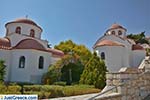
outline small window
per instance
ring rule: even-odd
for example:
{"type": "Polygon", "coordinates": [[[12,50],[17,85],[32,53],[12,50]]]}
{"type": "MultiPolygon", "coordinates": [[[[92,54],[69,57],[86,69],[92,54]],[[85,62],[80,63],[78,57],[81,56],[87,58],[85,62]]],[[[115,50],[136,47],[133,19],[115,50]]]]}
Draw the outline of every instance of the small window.
{"type": "Polygon", "coordinates": [[[43,69],[44,65],[44,60],[43,56],[40,56],[39,59],[39,69],[43,69]]]}
{"type": "Polygon", "coordinates": [[[115,35],[115,31],[110,32],[113,34],[111,35],[115,35]]]}
{"type": "Polygon", "coordinates": [[[104,60],[105,60],[105,53],[103,51],[101,54],[101,59],[104,60]]]}
{"type": "Polygon", "coordinates": [[[25,66],[25,57],[23,56],[21,56],[19,60],[19,68],[24,68],[25,66]]]}
{"type": "Polygon", "coordinates": [[[30,31],[30,36],[33,37],[35,36],[35,32],[32,28],[30,31]]]}
{"type": "Polygon", "coordinates": [[[15,31],[16,33],[21,34],[21,27],[17,27],[15,31]]]}
{"type": "Polygon", "coordinates": [[[118,35],[122,35],[122,31],[119,30],[118,33],[118,35]]]}

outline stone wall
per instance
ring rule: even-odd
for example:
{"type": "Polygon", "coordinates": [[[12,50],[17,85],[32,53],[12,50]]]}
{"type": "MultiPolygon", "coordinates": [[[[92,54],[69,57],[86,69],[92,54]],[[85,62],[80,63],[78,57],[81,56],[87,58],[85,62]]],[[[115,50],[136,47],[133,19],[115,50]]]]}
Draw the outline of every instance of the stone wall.
{"type": "Polygon", "coordinates": [[[142,73],[108,73],[107,78],[107,85],[110,86],[117,86],[117,92],[121,94],[122,95],[122,99],[120,100],[141,100],[145,98],[149,93],[150,95],[150,72],[146,72],[142,73]]]}
{"type": "Polygon", "coordinates": [[[143,100],[146,96],[150,94],[150,59],[148,60],[144,60],[144,65],[142,62],[142,66],[141,66],[138,68],[124,68],[120,69],[120,71],[116,73],[107,73],[107,82],[106,80],[107,85],[106,86],[100,95],[97,95],[94,100],[143,100]],[[115,87],[116,90],[115,91],[111,91],[113,90],[109,88],[111,87],[115,87]]]}

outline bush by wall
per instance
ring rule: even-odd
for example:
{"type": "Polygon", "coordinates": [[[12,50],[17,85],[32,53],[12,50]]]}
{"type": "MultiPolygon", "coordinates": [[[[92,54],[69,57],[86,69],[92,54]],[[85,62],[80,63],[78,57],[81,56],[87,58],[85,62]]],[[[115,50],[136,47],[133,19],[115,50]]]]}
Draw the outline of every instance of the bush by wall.
{"type": "Polygon", "coordinates": [[[50,85],[25,85],[23,88],[23,93],[26,94],[38,94],[39,99],[51,98],[58,97],[71,96],[84,94],[95,93],[100,92],[100,90],[95,88],[94,87],[94,86],[85,85],[81,85],[67,86],[50,85]]]}
{"type": "Polygon", "coordinates": [[[18,85],[14,85],[10,86],[12,85],[7,86],[2,84],[0,84],[0,94],[21,94],[20,90],[21,92],[21,87],[18,85]]]}

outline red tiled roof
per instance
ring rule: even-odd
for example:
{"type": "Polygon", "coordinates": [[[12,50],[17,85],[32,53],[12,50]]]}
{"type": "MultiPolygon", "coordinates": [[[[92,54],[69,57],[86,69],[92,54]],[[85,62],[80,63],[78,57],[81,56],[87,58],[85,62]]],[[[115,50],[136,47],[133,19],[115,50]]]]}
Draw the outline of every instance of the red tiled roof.
{"type": "Polygon", "coordinates": [[[41,44],[37,41],[33,39],[25,39],[21,41],[14,47],[12,48],[15,49],[33,49],[42,50],[46,50],[42,44],[41,44]]]}
{"type": "Polygon", "coordinates": [[[132,50],[143,50],[145,49],[141,46],[137,44],[133,45],[132,46],[132,50]]]}
{"type": "Polygon", "coordinates": [[[11,22],[8,22],[5,26],[8,24],[13,23],[24,23],[33,25],[39,27],[41,30],[42,32],[42,28],[39,26],[33,21],[29,19],[25,18],[19,18],[11,22]]]}
{"type": "Polygon", "coordinates": [[[11,45],[9,39],[5,38],[0,38],[0,49],[9,49],[11,45]]]}
{"type": "Polygon", "coordinates": [[[123,46],[124,48],[124,45],[120,43],[114,41],[108,40],[105,40],[101,41],[96,44],[95,44],[94,48],[101,46],[123,46]]]}
{"type": "Polygon", "coordinates": [[[47,50],[50,52],[55,55],[64,56],[64,52],[63,52],[59,50],[48,48],[47,50]]]}
{"type": "Polygon", "coordinates": [[[43,51],[53,53],[51,54],[61,57],[65,54],[62,52],[62,51],[54,49],[48,48],[44,48],[44,46],[37,41],[33,39],[26,39],[24,40],[23,40],[20,42],[14,47],[11,49],[33,49],[43,51]]]}

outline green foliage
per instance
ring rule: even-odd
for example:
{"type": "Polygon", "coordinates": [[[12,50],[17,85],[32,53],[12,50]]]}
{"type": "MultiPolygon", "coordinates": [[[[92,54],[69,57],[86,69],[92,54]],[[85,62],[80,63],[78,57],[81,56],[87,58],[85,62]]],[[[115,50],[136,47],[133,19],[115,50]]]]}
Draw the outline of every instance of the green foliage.
{"type": "Polygon", "coordinates": [[[77,63],[70,63],[66,65],[63,66],[61,70],[62,74],[61,79],[62,81],[66,81],[68,85],[72,84],[74,82],[79,82],[80,78],[81,73],[82,75],[83,69],[83,65],[79,62],[77,63]]]}
{"type": "Polygon", "coordinates": [[[79,45],[75,43],[70,40],[66,40],[68,41],[64,41],[60,42],[60,44],[55,46],[55,50],[56,49],[63,51],[65,54],[65,56],[53,66],[53,71],[49,70],[47,74],[45,74],[45,77],[49,76],[47,77],[49,78],[47,78],[50,84],[52,84],[57,81],[66,81],[69,86],[72,82],[74,83],[78,83],[80,78],[80,76],[82,73],[85,65],[88,61],[90,58],[92,54],[91,54],[90,50],[89,50],[83,45],[79,45]],[[57,78],[51,77],[54,76],[52,75],[57,76],[59,72],[59,74],[61,73],[60,77],[56,79],[57,78]],[[60,69],[55,71],[54,71],[55,69],[60,69]],[[51,75],[53,76],[50,76],[51,75]]]}
{"type": "Polygon", "coordinates": [[[66,82],[60,81],[56,82],[54,82],[53,85],[66,86],[66,82]]]}
{"type": "Polygon", "coordinates": [[[101,88],[101,89],[105,86],[106,76],[106,70],[107,72],[106,67],[104,61],[101,60],[96,54],[97,53],[94,53],[89,61],[85,67],[85,68],[81,76],[80,81],[81,84],[86,84],[93,85],[97,88],[101,88]]]}
{"type": "Polygon", "coordinates": [[[24,88],[24,94],[38,94],[39,99],[45,99],[57,97],[71,96],[84,94],[95,93],[100,92],[100,90],[98,89],[96,89],[92,86],[86,85],[82,85],[68,86],[62,87],[64,86],[50,85],[25,85],[24,88]]]}
{"type": "Polygon", "coordinates": [[[5,67],[7,67],[3,64],[6,63],[2,60],[0,60],[0,82],[3,82],[4,81],[5,71],[5,67]]]}
{"type": "Polygon", "coordinates": [[[74,55],[78,56],[82,64],[85,65],[90,58],[92,54],[91,53],[89,49],[88,49],[83,45],[79,45],[75,43],[72,42],[72,40],[69,40],[65,41],[59,42],[61,43],[57,45],[53,48],[63,51],[66,55],[69,54],[71,52],[73,52],[74,55]]]}
{"type": "Polygon", "coordinates": [[[0,94],[21,94],[21,93],[20,90],[21,92],[21,87],[18,85],[11,85],[7,86],[3,84],[0,84],[0,94]]]}
{"type": "Polygon", "coordinates": [[[136,44],[141,43],[141,44],[145,43],[149,44],[149,43],[145,38],[145,32],[142,32],[138,34],[131,34],[127,35],[127,38],[133,39],[136,43],[136,44]]]}
{"type": "MultiPolygon", "coordinates": [[[[76,52],[75,54],[72,50],[72,52],[67,52],[69,53],[65,55],[61,60],[57,61],[54,65],[49,67],[49,71],[45,74],[44,73],[43,82],[45,84],[53,84],[55,82],[60,81],[64,81],[68,84],[66,85],[71,85],[73,82],[78,83],[80,78],[81,73],[82,74],[84,66],[83,63],[82,63],[80,58],[81,58],[76,52]]],[[[72,41],[70,44],[74,45],[73,44],[72,41]]],[[[68,50],[67,48],[66,52],[68,50]]]]}
{"type": "Polygon", "coordinates": [[[146,55],[149,56],[150,56],[150,49],[146,48],[146,55]]]}
{"type": "Polygon", "coordinates": [[[48,72],[43,75],[42,82],[44,84],[53,84],[53,83],[58,81],[59,80],[61,75],[60,70],[60,68],[58,67],[55,66],[57,65],[52,65],[51,67],[50,65],[48,72]]]}

